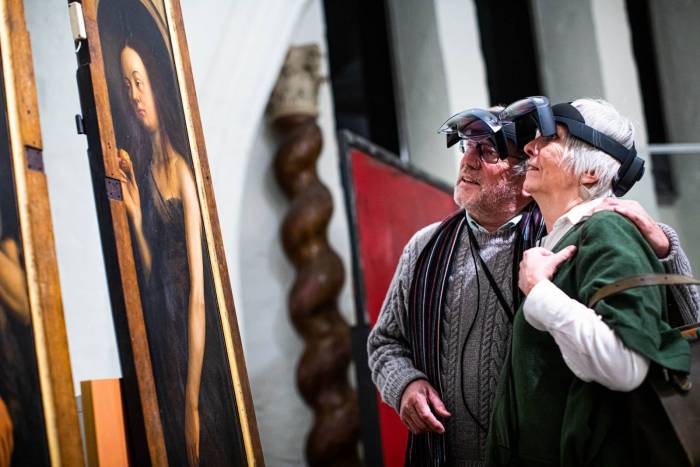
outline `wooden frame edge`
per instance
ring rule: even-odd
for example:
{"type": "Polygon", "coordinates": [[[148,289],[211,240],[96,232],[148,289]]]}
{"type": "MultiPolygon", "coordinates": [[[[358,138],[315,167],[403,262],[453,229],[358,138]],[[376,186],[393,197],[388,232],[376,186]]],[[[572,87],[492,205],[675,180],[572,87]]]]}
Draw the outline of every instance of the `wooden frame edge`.
{"type": "Polygon", "coordinates": [[[52,226],[47,182],[43,169],[41,132],[29,34],[25,26],[23,0],[2,0],[2,20],[0,36],[8,111],[8,130],[12,147],[22,243],[25,254],[25,264],[40,382],[50,457],[53,465],[83,465],[84,460],[67,339],[52,226]],[[27,157],[31,151],[33,161],[27,157]]]}
{"type": "Polygon", "coordinates": [[[163,0],[166,8],[168,28],[171,40],[174,36],[177,40],[172,49],[178,81],[187,106],[184,110],[188,129],[197,185],[201,187],[200,202],[203,208],[203,222],[211,255],[212,244],[214,249],[214,256],[211,261],[215,282],[218,288],[217,297],[222,318],[222,328],[226,334],[227,323],[232,342],[226,342],[227,351],[237,367],[232,370],[232,383],[237,393],[236,398],[246,452],[249,459],[249,465],[264,466],[264,460],[262,452],[249,382],[227,265],[206,150],[203,131],[191,66],[190,56],[185,34],[181,8],[177,0],[163,0]],[[239,348],[241,352],[232,352],[230,345],[239,348]],[[204,216],[204,207],[209,214],[204,216]],[[201,168],[201,173],[197,172],[197,167],[201,168]],[[209,236],[213,241],[209,243],[209,236]]]}

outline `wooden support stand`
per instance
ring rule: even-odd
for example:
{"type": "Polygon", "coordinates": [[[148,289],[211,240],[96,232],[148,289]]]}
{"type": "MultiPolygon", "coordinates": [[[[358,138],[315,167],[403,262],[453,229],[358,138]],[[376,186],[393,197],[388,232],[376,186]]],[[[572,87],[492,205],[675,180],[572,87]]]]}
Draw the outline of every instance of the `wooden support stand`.
{"type": "Polygon", "coordinates": [[[118,467],[129,466],[123,405],[122,400],[120,379],[104,379],[102,380],[90,380],[81,382],[83,413],[88,465],[92,467],[118,467]]]}

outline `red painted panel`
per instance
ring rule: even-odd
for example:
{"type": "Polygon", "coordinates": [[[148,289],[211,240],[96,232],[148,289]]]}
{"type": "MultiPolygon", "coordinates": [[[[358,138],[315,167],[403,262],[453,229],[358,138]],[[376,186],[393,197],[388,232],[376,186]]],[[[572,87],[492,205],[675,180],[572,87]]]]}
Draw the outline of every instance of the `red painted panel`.
{"type": "MultiPolygon", "coordinates": [[[[364,275],[366,319],[370,327],[375,324],[382,304],[404,246],[419,229],[434,222],[442,220],[457,209],[452,199],[452,194],[353,148],[351,152],[352,179],[354,188],[360,262],[364,275]]],[[[383,454],[385,467],[403,467],[408,433],[394,410],[382,402],[377,394],[383,454]]]]}

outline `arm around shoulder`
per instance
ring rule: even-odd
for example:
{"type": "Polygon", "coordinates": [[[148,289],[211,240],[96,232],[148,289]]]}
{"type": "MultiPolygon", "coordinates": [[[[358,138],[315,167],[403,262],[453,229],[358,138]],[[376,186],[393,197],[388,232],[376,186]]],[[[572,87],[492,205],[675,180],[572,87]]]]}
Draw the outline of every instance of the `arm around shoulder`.
{"type": "MultiPolygon", "coordinates": [[[[659,226],[669,240],[670,247],[669,254],[660,260],[667,273],[689,276],[693,276],[693,271],[687,256],[682,247],[677,233],[673,228],[665,224],[659,223],[659,226]]],[[[698,321],[698,311],[700,308],[700,295],[696,286],[670,286],[670,290],[677,305],[682,318],[685,324],[690,324],[698,321]]]]}

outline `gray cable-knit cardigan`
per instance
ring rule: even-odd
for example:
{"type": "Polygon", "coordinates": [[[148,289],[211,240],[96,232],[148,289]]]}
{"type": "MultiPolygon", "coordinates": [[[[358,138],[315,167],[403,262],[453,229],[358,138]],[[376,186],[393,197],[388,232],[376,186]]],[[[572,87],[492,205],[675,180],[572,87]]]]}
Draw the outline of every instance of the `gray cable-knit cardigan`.
{"type": "MultiPolygon", "coordinates": [[[[478,426],[473,417],[487,429],[496,387],[510,339],[510,325],[480,266],[478,272],[470,251],[468,235],[463,230],[456,252],[442,319],[440,342],[442,393],[444,403],[452,416],[445,421],[449,457],[453,465],[470,466],[483,464],[486,433],[478,426]]],[[[437,227],[437,222],[417,232],[405,247],[383,305],[377,324],[369,335],[368,346],[369,364],[373,380],[385,402],[399,412],[403,390],[411,382],[425,377],[412,363],[409,337],[406,330],[407,300],[417,258],[437,227]]],[[[512,303],[511,281],[515,228],[507,227],[493,233],[477,230],[473,231],[481,248],[481,256],[500,286],[507,300],[512,303]]],[[[668,272],[692,275],[691,267],[679,243],[676,232],[666,225],[660,224],[672,244],[668,257],[662,260],[668,272]]],[[[693,286],[672,287],[674,296],[686,322],[696,322],[700,297],[693,286]]]]}

